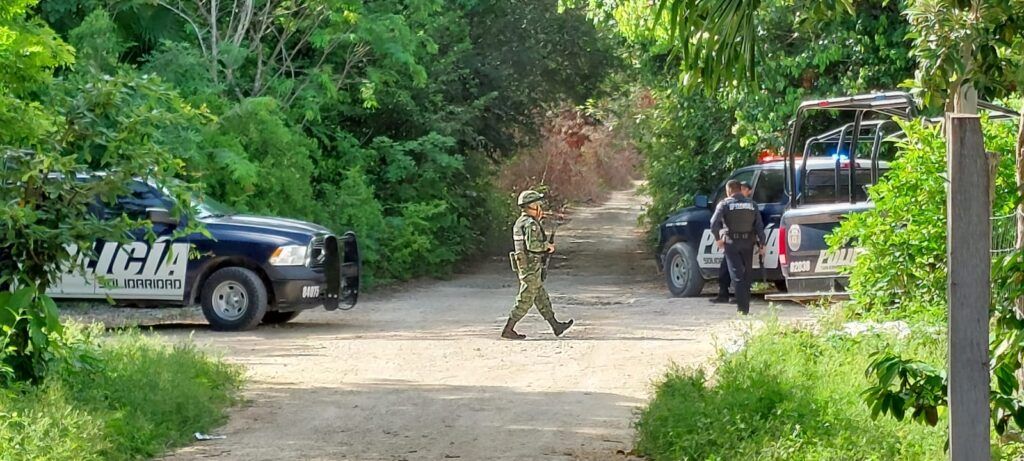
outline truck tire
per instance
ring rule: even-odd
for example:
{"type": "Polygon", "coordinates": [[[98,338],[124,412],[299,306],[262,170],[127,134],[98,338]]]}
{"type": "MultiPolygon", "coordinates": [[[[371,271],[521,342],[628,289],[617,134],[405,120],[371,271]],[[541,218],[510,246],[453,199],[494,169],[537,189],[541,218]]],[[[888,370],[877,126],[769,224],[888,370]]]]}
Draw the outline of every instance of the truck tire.
{"type": "Polygon", "coordinates": [[[301,311],[282,312],[280,311],[267,311],[264,315],[261,322],[263,324],[283,324],[295,319],[299,315],[301,311]]]}
{"type": "Polygon", "coordinates": [[[779,292],[787,292],[788,288],[785,280],[775,280],[774,284],[776,288],[779,292]]]}
{"type": "Polygon", "coordinates": [[[242,331],[256,328],[267,312],[268,298],[266,287],[258,275],[251,270],[240,267],[227,267],[214,272],[205,282],[202,289],[201,298],[202,311],[213,331],[242,331]]]}
{"type": "Polygon", "coordinates": [[[677,243],[668,250],[665,259],[666,263],[665,267],[666,283],[673,296],[678,297],[691,297],[698,296],[701,292],[705,283],[697,262],[696,251],[692,246],[685,243],[677,243]]]}

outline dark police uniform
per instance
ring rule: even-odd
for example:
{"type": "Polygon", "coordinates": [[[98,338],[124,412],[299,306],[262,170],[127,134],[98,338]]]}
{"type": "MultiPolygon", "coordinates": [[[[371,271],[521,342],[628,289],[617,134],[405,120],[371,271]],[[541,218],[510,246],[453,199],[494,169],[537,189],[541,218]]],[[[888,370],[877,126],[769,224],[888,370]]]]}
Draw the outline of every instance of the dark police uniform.
{"type": "Polygon", "coordinates": [[[731,284],[731,276],[728,269],[727,259],[723,256],[719,270],[718,279],[719,289],[718,296],[711,301],[714,302],[727,302],[730,296],[729,292],[729,288],[731,284]]]}
{"type": "MultiPolygon", "coordinates": [[[[719,292],[717,297],[711,301],[716,303],[719,302],[723,303],[728,302],[730,297],[729,288],[731,284],[731,276],[728,268],[727,259],[723,256],[720,264],[718,278],[719,292]]],[[[744,188],[752,189],[751,185],[745,181],[740,182],[741,194],[744,188]]],[[[719,237],[716,233],[716,239],[719,237]]]]}
{"type": "Polygon", "coordinates": [[[754,201],[745,197],[739,192],[719,203],[712,218],[711,231],[718,238],[725,238],[725,256],[734,288],[739,311],[745,314],[749,312],[753,254],[755,240],[760,247],[765,243],[764,227],[761,215],[754,201]]]}

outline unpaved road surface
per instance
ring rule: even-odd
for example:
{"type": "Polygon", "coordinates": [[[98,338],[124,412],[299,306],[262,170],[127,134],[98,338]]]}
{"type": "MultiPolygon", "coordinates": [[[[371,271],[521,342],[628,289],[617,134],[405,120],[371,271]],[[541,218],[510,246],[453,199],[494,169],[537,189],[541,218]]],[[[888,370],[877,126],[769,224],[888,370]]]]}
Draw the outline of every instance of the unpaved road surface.
{"type": "MultiPolygon", "coordinates": [[[[506,260],[494,258],[447,281],[417,282],[392,294],[373,294],[349,312],[308,311],[286,326],[232,334],[207,332],[201,325],[162,329],[159,334],[175,340],[188,337],[248,369],[250,380],[245,394],[246,402],[232,411],[228,425],[216,431],[227,439],[198,443],[170,455],[165,459],[277,460],[622,460],[632,447],[634,414],[650,397],[653,382],[674,363],[685,366],[706,363],[717,345],[736,337],[751,321],[738,319],[734,306],[710,304],[707,299],[670,299],[649,253],[645,252],[635,223],[643,205],[633,190],[617,193],[602,207],[577,209],[558,234],[560,255],[548,283],[558,318],[575,318],[577,324],[561,338],[555,338],[535,310],[516,328],[529,337],[524,342],[498,339],[518,286],[506,260]]],[[[781,318],[800,319],[808,316],[803,308],[791,305],[778,311],[781,318]]],[[[752,312],[763,318],[768,306],[756,301],[752,312]]]]}

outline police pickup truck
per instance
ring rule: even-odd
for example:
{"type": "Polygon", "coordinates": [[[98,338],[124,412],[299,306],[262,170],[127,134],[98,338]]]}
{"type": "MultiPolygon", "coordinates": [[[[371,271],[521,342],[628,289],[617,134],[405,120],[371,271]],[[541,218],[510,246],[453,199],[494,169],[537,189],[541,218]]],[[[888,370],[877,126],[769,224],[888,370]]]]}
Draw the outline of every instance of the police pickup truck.
{"type": "Polygon", "coordinates": [[[226,331],[248,330],[260,324],[276,324],[291,321],[303,310],[323,306],[328,310],[354,306],[358,296],[361,266],[356,237],[352,232],[338,237],[322,226],[289,219],[235,214],[224,206],[206,200],[192,204],[200,211],[195,217],[205,228],[209,237],[198,233],[172,239],[173,230],[188,224],[169,215],[175,203],[161,188],[143,181],[135,181],[129,186],[130,193],[109,206],[97,205],[99,217],[116,217],[124,213],[131,217],[150,219],[157,238],[152,242],[140,230],[130,242],[96,241],[91,256],[73,249],[80,257],[80,270],[69,271],[47,292],[57,299],[111,299],[119,304],[184,306],[199,304],[212,329],[226,331]]]}
{"type": "MultiPolygon", "coordinates": [[[[902,137],[902,132],[893,118],[908,120],[916,116],[917,104],[909,93],[887,92],[802,102],[791,126],[786,152],[786,194],[790,201],[779,222],[779,233],[785,237],[777,239],[779,260],[788,289],[786,293],[767,295],[767,299],[809,300],[825,297],[846,298],[849,278],[842,269],[853,264],[859,250],[853,246],[831,249],[825,240],[846,215],[873,209],[865,189],[876,183],[887,167],[881,157],[894,155],[894,145],[882,139],[902,137]],[[831,115],[842,113],[852,115],[854,127],[877,126],[869,143],[864,142],[864,130],[853,129],[849,136],[839,142],[842,155],[836,162],[834,187],[825,187],[824,194],[812,194],[816,186],[812,178],[815,162],[805,147],[802,158],[798,157],[801,127],[811,111],[825,111],[831,115]],[[862,161],[857,157],[864,143],[870,145],[862,161]],[[856,163],[856,170],[849,166],[856,163]]],[[[1015,119],[1017,112],[979,100],[979,108],[989,112],[992,120],[1015,119]]],[[[941,122],[932,118],[931,123],[941,122]]]]}
{"type": "MultiPolygon", "coordinates": [[[[780,259],[786,258],[779,250],[785,248],[779,245],[780,219],[789,206],[791,200],[786,188],[788,177],[785,158],[767,153],[760,157],[757,164],[737,169],[720,185],[712,196],[699,195],[695,197],[695,206],[685,208],[671,215],[660,225],[657,252],[658,268],[664,273],[667,285],[672,295],[690,297],[700,295],[706,281],[717,278],[724,251],[715,245],[715,239],[710,230],[710,219],[717,202],[725,198],[724,187],[728,180],[747,181],[753,188],[752,199],[757,203],[766,227],[766,249],[763,271],[756,256],[752,266],[755,270],[753,280],[772,283],[781,290],[787,289],[780,259]]],[[[800,198],[809,203],[818,203],[824,200],[832,201],[834,191],[847,186],[846,175],[840,174],[852,167],[845,157],[853,125],[847,124],[807,140],[804,169],[798,172],[800,189],[807,192],[800,198]]],[[[881,145],[877,140],[886,127],[885,120],[862,123],[858,144],[871,144],[871,149],[877,151],[881,145]]],[[[863,163],[857,163],[856,173],[861,179],[872,174],[863,163]]]]}

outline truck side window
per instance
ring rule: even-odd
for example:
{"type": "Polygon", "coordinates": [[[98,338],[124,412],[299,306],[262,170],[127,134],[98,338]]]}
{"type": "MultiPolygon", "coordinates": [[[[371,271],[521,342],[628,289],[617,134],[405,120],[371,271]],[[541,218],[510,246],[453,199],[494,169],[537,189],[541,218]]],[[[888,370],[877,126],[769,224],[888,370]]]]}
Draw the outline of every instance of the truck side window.
{"type": "Polygon", "coordinates": [[[783,201],[784,197],[784,176],[782,170],[765,169],[761,171],[754,188],[752,199],[756,202],[762,204],[767,203],[779,203],[783,201]]]}
{"type": "MultiPolygon", "coordinates": [[[[805,195],[804,202],[810,204],[835,203],[835,195],[836,183],[834,169],[827,170],[812,170],[808,172],[807,181],[807,190],[805,195]]],[[[854,192],[854,200],[859,202],[867,200],[866,188],[862,187],[870,184],[870,169],[858,169],[856,176],[858,186],[854,192]]],[[[839,179],[839,188],[840,200],[848,200],[848,191],[849,181],[848,170],[842,170],[839,179]]]]}
{"type": "Polygon", "coordinates": [[[730,180],[734,180],[742,182],[745,181],[752,184],[755,170],[748,170],[739,172],[728,178],[728,180],[722,183],[717,190],[712,203],[712,209],[717,206],[717,203],[726,197],[725,188],[725,184],[730,180]]]}
{"type": "Polygon", "coordinates": [[[114,218],[122,214],[124,214],[133,219],[142,219],[146,217],[146,210],[149,208],[161,208],[170,209],[174,206],[170,199],[153,186],[139,181],[134,181],[128,186],[129,193],[125,196],[119,197],[114,205],[110,206],[107,217],[114,218]]]}

